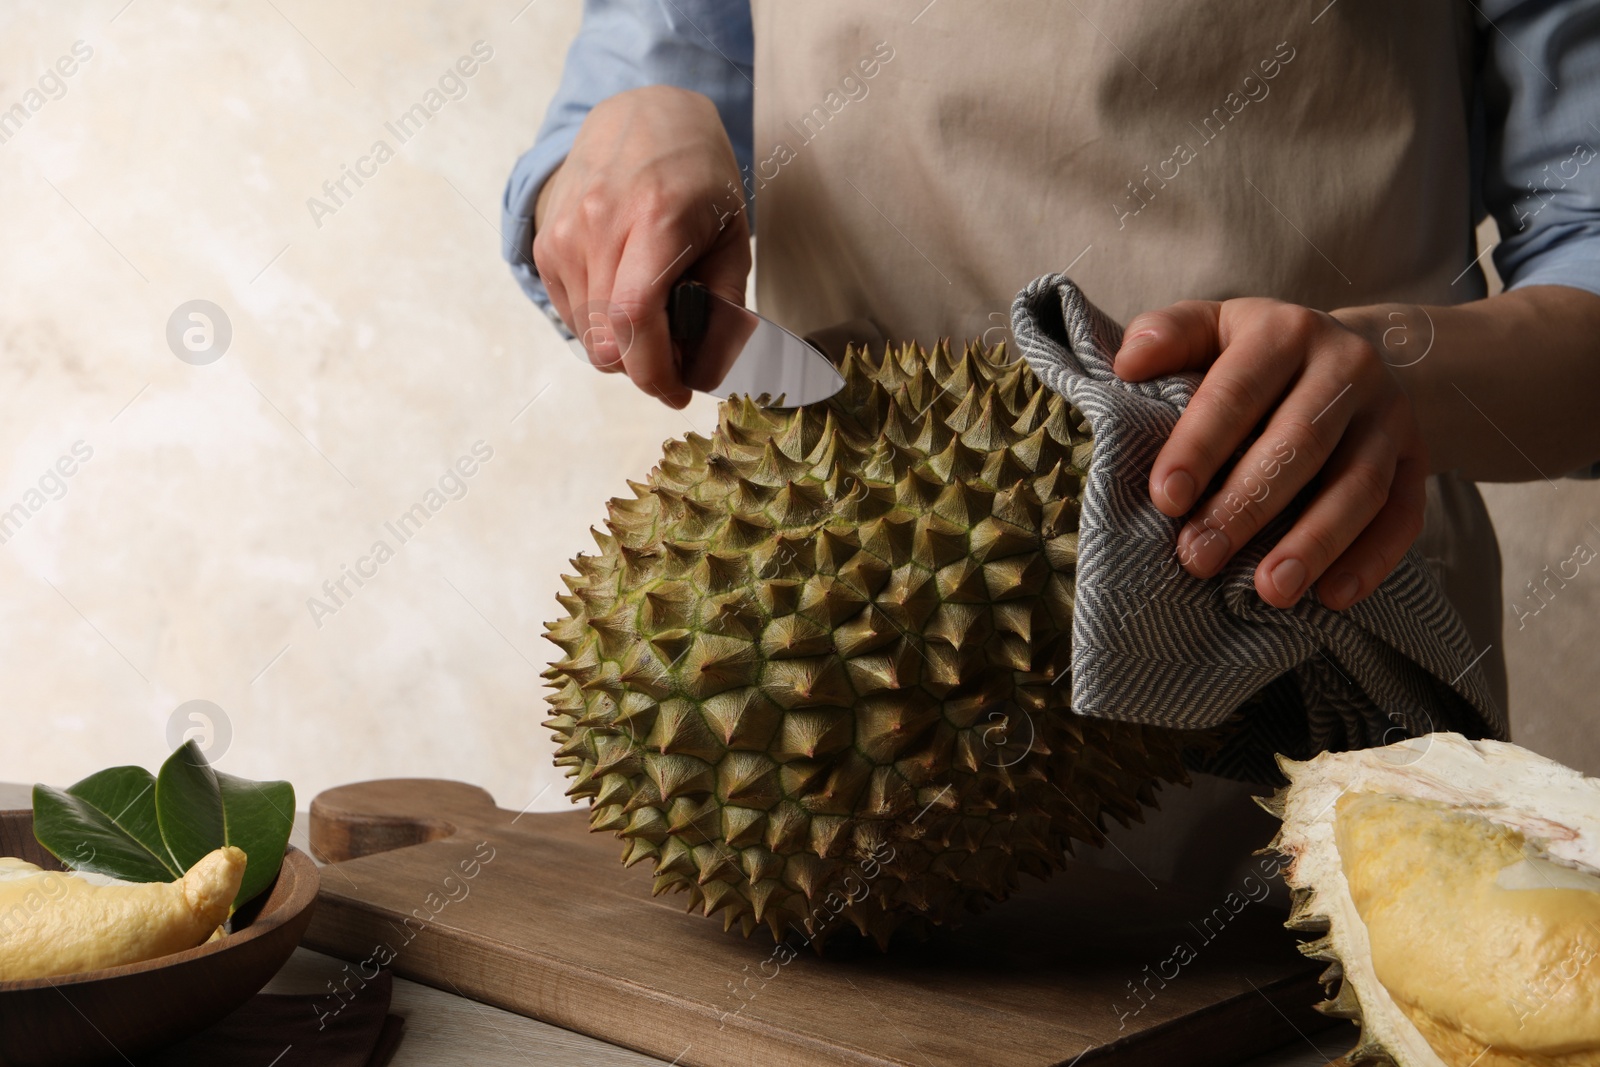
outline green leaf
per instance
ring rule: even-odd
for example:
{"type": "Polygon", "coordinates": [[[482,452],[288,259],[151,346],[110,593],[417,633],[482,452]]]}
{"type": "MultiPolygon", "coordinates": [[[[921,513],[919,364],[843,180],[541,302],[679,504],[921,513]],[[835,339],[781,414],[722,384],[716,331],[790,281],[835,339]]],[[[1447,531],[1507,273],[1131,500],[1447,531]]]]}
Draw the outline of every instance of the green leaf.
{"type": "Polygon", "coordinates": [[[162,840],[184,870],[215,849],[227,844],[241,848],[248,857],[244,878],[234,903],[235,909],[267,888],[277,875],[293,824],[294,791],[286,781],[256,782],[212,770],[199,746],[192,740],[177,749],[163,765],[156,780],[155,803],[162,840]]]}
{"type": "Polygon", "coordinates": [[[101,771],[63,790],[36,784],[33,795],[35,837],[66,866],[136,882],[172,881],[182,876],[196,861],[225,844],[241,848],[249,858],[234,909],[266,890],[277,875],[293,824],[294,792],[288,781],[256,782],[213,771],[199,746],[192,739],[173,753],[155,777],[140,767],[124,766],[101,771]]]}
{"type": "Polygon", "coordinates": [[[215,772],[192,739],[178,748],[163,764],[159,772],[155,793],[161,835],[167,847],[185,871],[206,855],[225,843],[225,818],[215,772]]]}
{"type": "Polygon", "coordinates": [[[286,781],[257,782],[217,772],[227,823],[226,843],[239,847],[254,859],[247,867],[235,904],[236,908],[269,887],[279,871],[293,825],[295,798],[292,785],[286,781]]]}
{"type": "Polygon", "coordinates": [[[113,767],[90,776],[64,790],[36,784],[33,794],[34,832],[38,841],[68,867],[132,881],[169,881],[181,876],[183,869],[165,845],[158,827],[155,778],[141,767],[113,767]]]}

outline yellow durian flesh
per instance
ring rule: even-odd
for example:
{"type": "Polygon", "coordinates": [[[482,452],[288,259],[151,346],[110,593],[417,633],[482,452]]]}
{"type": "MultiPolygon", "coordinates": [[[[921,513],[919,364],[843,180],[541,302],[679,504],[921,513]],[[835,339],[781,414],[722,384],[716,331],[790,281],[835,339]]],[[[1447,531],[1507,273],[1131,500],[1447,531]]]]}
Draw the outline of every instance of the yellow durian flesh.
{"type": "Polygon", "coordinates": [[[197,946],[207,940],[227,918],[247,865],[244,851],[226,845],[199,859],[182,878],[168,883],[112,884],[100,885],[71,872],[45,871],[15,858],[0,859],[0,981],[52,977],[149,960],[197,946]]]}
{"type": "Polygon", "coordinates": [[[1263,805],[1284,821],[1270,848],[1288,857],[1282,872],[1294,898],[1286,926],[1305,937],[1301,952],[1329,964],[1322,977],[1328,998],[1318,1009],[1360,1024],[1360,1042],[1336,1063],[1341,1067],[1591,1067],[1600,1066],[1600,838],[1600,781],[1514,744],[1437,733],[1378,748],[1324,753],[1304,762],[1278,758],[1289,785],[1263,805]]]}
{"type": "Polygon", "coordinates": [[[1380,793],[1345,793],[1336,804],[1335,836],[1350,896],[1367,930],[1374,972],[1397,1004],[1449,1067],[1534,1064],[1591,1067],[1600,1060],[1600,878],[1539,858],[1521,833],[1477,813],[1436,802],[1380,793]]]}

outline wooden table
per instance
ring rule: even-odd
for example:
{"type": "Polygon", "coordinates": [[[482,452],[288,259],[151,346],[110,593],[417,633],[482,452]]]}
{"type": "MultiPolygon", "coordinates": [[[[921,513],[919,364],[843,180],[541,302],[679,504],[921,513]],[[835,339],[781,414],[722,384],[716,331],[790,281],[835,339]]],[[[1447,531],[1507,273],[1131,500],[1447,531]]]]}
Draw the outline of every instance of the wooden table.
{"type": "MultiPolygon", "coordinates": [[[[405,1017],[405,1034],[391,1067],[547,1067],[671,1067],[665,1062],[573,1032],[484,1005],[450,993],[398,978],[394,979],[391,1011],[405,1017]]],[[[1314,1034],[1315,1046],[1307,1039],[1240,1067],[1320,1067],[1355,1044],[1355,1029],[1341,1027],[1314,1034]]],[[[268,993],[323,993],[325,981],[339,972],[343,962],[302,947],[267,988],[268,993]]],[[[928,1067],[973,1067],[977,1065],[929,1063],[928,1067]]]]}
{"type": "MultiPolygon", "coordinates": [[[[405,1035],[391,1067],[529,1067],[672,1067],[665,1062],[564,1029],[475,1002],[455,994],[398,978],[394,979],[391,1011],[406,1018],[405,1035]]],[[[1341,1027],[1320,1032],[1239,1067],[1320,1067],[1355,1044],[1355,1028],[1341,1027]]],[[[322,993],[327,980],[339,972],[343,962],[301,947],[264,991],[291,994],[322,993]]],[[[28,807],[30,803],[27,787],[0,783],[0,808],[28,807]]],[[[304,850],[308,850],[306,813],[300,813],[291,841],[304,850]]],[[[931,1064],[927,1067],[969,1067],[965,1065],[931,1064]]]]}

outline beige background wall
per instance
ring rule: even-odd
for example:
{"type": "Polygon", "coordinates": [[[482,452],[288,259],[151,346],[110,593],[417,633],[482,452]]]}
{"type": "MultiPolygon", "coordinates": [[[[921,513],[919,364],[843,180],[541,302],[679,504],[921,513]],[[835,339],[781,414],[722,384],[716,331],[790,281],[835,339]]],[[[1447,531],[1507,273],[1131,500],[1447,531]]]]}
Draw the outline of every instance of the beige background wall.
{"type": "Polygon", "coordinates": [[[1526,586],[1540,584],[1573,556],[1578,545],[1600,553],[1600,483],[1557,478],[1553,485],[1543,482],[1482,487],[1499,534],[1503,560],[1503,587],[1507,613],[1504,638],[1508,667],[1513,735],[1517,742],[1595,775],[1600,775],[1600,571],[1589,565],[1566,564],[1565,573],[1579,576],[1563,586],[1552,580],[1542,606],[1526,586]],[[1511,609],[1515,603],[1538,613],[1521,619],[1511,609]]]}
{"type": "MultiPolygon", "coordinates": [[[[516,288],[498,254],[499,197],[511,160],[532,140],[580,9],[570,0],[389,5],[248,0],[236,3],[96,2],[0,7],[0,101],[7,107],[80,38],[94,55],[0,152],[0,510],[10,505],[80,438],[94,455],[0,550],[0,778],[65,782],[114,762],[159,763],[174,709],[195,698],[223,708],[234,736],[219,766],[238,775],[291,777],[303,798],[340,781],[376,776],[437,775],[478,781],[518,808],[555,778],[543,729],[541,622],[555,617],[558,576],[625,477],[647,470],[666,436],[715,424],[708,401],[680,416],[579,364],[516,288]],[[179,362],[164,340],[168,315],[194,297],[220,304],[233,324],[231,349],[206,367],[179,362]],[[403,548],[385,529],[481,439],[494,455],[403,548]],[[385,130],[481,39],[494,54],[407,144],[385,130]],[[305,602],[382,537],[399,553],[318,628],[305,602]],[[319,228],[305,203],[382,138],[398,151],[319,228]]],[[[562,803],[556,787],[539,806],[562,803]]]]}
{"type": "MultiPolygon", "coordinates": [[[[393,774],[456,777],[486,784],[506,806],[560,806],[539,697],[558,577],[625,478],[648,470],[664,437],[715,423],[707,400],[678,415],[578,363],[514,286],[498,256],[498,202],[507,168],[533,135],[579,17],[577,0],[413,4],[111,1],[89,4],[7,3],[0,11],[0,111],[17,102],[80,39],[94,52],[0,149],[0,505],[43,503],[0,549],[0,779],[68,781],[112,763],[158,764],[178,705],[201,698],[221,708],[232,738],[218,765],[238,775],[291,777],[303,798],[340,781],[393,774]],[[164,338],[169,315],[193,298],[219,304],[233,326],[230,349],[209,366],[180,362],[164,338]],[[403,145],[386,128],[480,40],[494,51],[466,86],[403,145]],[[424,496],[479,440],[494,453],[404,546],[383,527],[424,496]],[[334,614],[315,620],[306,602],[382,538],[399,551],[334,614]],[[383,138],[396,154],[332,213],[314,220],[306,202],[383,138]],[[77,441],[92,452],[54,500],[26,494],[77,441]]],[[[1515,716],[1525,743],[1600,773],[1600,743],[1587,726],[1600,673],[1587,650],[1600,630],[1600,573],[1587,569],[1521,632],[1508,632],[1515,716]]],[[[1490,492],[1506,541],[1508,597],[1586,538],[1600,548],[1600,486],[1539,484],[1490,492]]]]}

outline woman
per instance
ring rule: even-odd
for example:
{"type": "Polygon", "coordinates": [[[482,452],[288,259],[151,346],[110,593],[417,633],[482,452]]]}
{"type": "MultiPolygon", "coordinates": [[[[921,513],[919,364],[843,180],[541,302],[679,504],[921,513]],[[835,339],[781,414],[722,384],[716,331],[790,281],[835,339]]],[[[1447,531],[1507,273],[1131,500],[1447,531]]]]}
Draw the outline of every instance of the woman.
{"type": "Polygon", "coordinates": [[[664,314],[665,290],[686,274],[741,302],[750,265],[748,218],[756,216],[758,310],[800,334],[838,327],[895,340],[994,335],[1015,292],[1037,275],[1066,268],[1086,293],[1127,327],[1115,371],[1129,381],[1192,368],[1205,379],[1150,473],[1151,500],[1168,515],[1188,517],[1175,548],[1189,572],[1207,578],[1314,480],[1312,502],[1255,571],[1263,601],[1286,609],[1310,592],[1335,611],[1368,596],[1416,539],[1483,652],[1478,665],[1503,706],[1498,546],[1473,480],[1526,480],[1584,468],[1600,457],[1600,422],[1589,414],[1600,383],[1600,127],[1600,3],[1420,2],[1101,4],[959,0],[883,5],[765,0],[591,0],[538,144],[520,161],[506,193],[507,256],[527,291],[566,326],[589,337],[592,361],[674,406],[689,398],[673,369],[664,314]],[[1473,231],[1487,207],[1503,235],[1493,257],[1508,290],[1488,298],[1473,231]],[[1264,495],[1241,482],[1266,454],[1290,456],[1264,495]]]}

